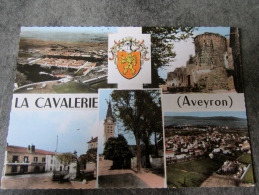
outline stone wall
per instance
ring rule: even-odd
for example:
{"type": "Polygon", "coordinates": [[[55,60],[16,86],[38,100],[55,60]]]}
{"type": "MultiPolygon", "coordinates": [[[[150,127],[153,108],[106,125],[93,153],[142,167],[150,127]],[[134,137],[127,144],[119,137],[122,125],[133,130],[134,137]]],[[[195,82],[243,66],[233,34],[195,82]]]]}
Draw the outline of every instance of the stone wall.
{"type": "Polygon", "coordinates": [[[167,86],[170,90],[174,89],[179,90],[187,91],[185,90],[206,92],[216,90],[229,90],[234,89],[234,83],[232,74],[234,73],[233,59],[232,54],[232,49],[229,45],[229,40],[222,36],[218,34],[210,33],[203,33],[205,34],[198,35],[194,38],[195,52],[195,56],[190,56],[185,66],[179,67],[181,68],[176,68],[173,72],[169,72],[167,76],[167,86]]]}

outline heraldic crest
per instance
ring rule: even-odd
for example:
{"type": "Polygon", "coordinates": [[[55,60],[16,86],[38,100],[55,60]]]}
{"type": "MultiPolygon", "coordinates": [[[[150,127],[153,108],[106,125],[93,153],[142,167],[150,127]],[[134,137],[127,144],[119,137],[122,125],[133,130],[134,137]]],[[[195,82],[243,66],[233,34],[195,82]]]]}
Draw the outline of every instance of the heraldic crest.
{"type": "Polygon", "coordinates": [[[114,40],[114,44],[110,49],[110,53],[112,53],[112,57],[108,60],[113,60],[115,64],[116,64],[119,71],[122,76],[128,79],[131,79],[135,77],[139,72],[145,60],[146,61],[150,59],[151,58],[146,58],[146,56],[148,52],[147,48],[144,43],[144,40],[141,41],[131,37],[125,37],[118,41],[114,40]]]}

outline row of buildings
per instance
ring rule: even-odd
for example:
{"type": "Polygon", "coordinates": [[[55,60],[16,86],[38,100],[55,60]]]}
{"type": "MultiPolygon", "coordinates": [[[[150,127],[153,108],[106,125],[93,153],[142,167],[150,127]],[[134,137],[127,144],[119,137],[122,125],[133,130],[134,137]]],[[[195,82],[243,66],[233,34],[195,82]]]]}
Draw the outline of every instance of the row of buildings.
{"type": "Polygon", "coordinates": [[[97,51],[98,50],[90,50],[86,52],[85,51],[81,51],[77,49],[69,49],[64,47],[61,47],[57,48],[46,48],[42,50],[39,50],[37,51],[43,55],[63,56],[71,56],[86,57],[90,57],[101,58],[107,56],[107,52],[101,49],[97,51]]]}
{"type": "MultiPolygon", "coordinates": [[[[28,147],[24,147],[11,145],[7,145],[5,155],[5,160],[3,174],[6,175],[12,175],[32,173],[40,173],[58,171],[66,171],[71,174],[76,172],[76,166],[77,166],[76,162],[72,162],[67,165],[62,163],[57,157],[59,155],[63,155],[60,153],[38,149],[33,145],[28,145],[28,147]]],[[[96,137],[87,142],[88,146],[88,150],[92,148],[97,148],[98,138],[96,137]]],[[[96,163],[92,162],[87,162],[84,167],[86,171],[94,171],[96,168],[96,163]]]]}
{"type": "Polygon", "coordinates": [[[188,136],[180,135],[176,135],[170,136],[165,139],[166,154],[166,158],[177,161],[185,160],[189,158],[203,156],[206,154],[211,158],[214,158],[214,154],[218,153],[227,154],[232,154],[236,151],[246,152],[250,152],[250,147],[249,138],[245,136],[240,136],[237,134],[221,133],[217,131],[213,131],[212,133],[207,132],[201,133],[197,135],[188,136]]]}
{"type": "Polygon", "coordinates": [[[27,148],[25,147],[11,145],[7,145],[5,155],[5,162],[4,175],[29,173],[36,172],[47,172],[51,171],[58,170],[62,171],[65,167],[64,166],[56,157],[57,154],[54,152],[38,149],[33,145],[29,145],[27,148]]]}

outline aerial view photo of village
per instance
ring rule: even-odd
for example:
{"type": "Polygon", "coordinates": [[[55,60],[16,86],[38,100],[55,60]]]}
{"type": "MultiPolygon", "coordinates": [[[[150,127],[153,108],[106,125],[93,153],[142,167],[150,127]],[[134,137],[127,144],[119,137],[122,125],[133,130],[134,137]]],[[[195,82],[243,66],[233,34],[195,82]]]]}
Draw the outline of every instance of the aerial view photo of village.
{"type": "Polygon", "coordinates": [[[98,139],[96,131],[98,125],[96,112],[76,111],[71,111],[67,112],[61,111],[40,111],[30,110],[25,113],[22,111],[12,111],[7,140],[3,173],[1,180],[1,189],[83,189],[96,188],[97,148],[98,139]]]}
{"type": "Polygon", "coordinates": [[[107,49],[108,33],[116,33],[117,28],[101,27],[22,27],[20,37],[19,49],[17,63],[17,69],[15,79],[14,93],[97,93],[98,88],[114,88],[117,86],[112,84],[107,84],[107,72],[108,58],[107,49]]]}
{"type": "Polygon", "coordinates": [[[250,186],[254,185],[252,160],[251,156],[250,141],[248,133],[246,116],[246,112],[201,112],[179,113],[172,112],[165,114],[164,118],[165,126],[165,135],[167,182],[167,186],[171,188],[190,187],[221,187],[250,186]]]}
{"type": "Polygon", "coordinates": [[[99,119],[100,127],[98,136],[100,139],[98,143],[98,188],[165,188],[165,169],[163,143],[163,137],[162,114],[160,99],[160,90],[104,90],[99,90],[100,107],[99,110],[99,119]]]}

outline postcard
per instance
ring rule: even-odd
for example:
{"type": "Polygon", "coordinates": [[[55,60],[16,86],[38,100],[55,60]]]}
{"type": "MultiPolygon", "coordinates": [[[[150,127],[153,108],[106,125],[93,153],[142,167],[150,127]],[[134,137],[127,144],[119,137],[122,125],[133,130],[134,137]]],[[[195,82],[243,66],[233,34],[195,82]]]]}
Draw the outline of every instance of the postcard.
{"type": "Polygon", "coordinates": [[[239,29],[235,27],[22,27],[21,31],[16,73],[14,84],[12,105],[1,187],[5,189],[63,189],[116,188],[157,188],[250,186],[254,186],[252,157],[245,109],[242,57],[240,50],[239,29]]]}

